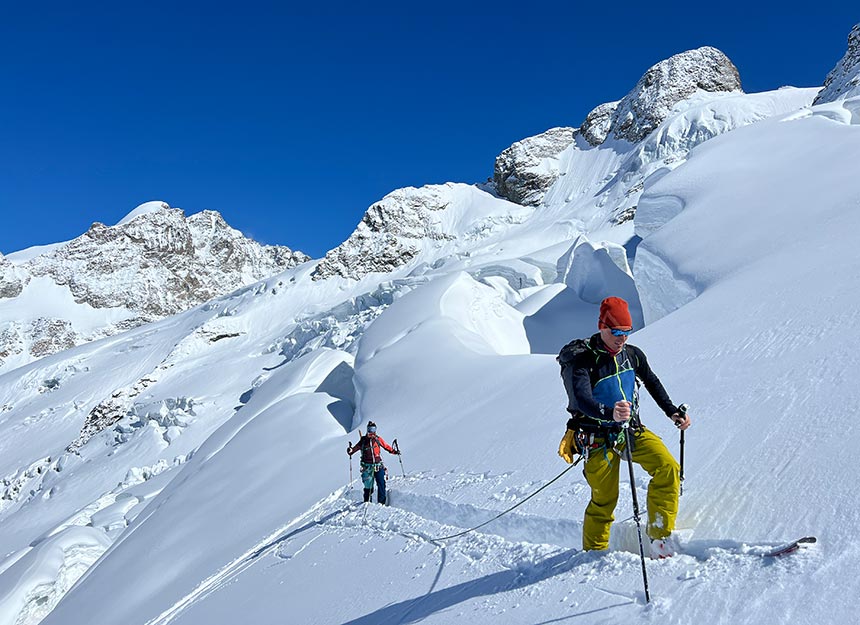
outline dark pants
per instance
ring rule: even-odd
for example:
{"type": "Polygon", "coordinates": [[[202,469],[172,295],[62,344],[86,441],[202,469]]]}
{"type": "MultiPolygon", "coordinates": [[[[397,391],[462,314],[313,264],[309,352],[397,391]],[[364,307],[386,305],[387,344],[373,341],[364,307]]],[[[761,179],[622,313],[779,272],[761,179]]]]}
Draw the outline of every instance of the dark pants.
{"type": "Polygon", "coordinates": [[[381,463],[371,465],[362,463],[361,468],[361,472],[364,488],[364,502],[370,501],[373,490],[374,479],[378,489],[377,502],[384,505],[386,501],[386,491],[385,468],[381,463]]]}

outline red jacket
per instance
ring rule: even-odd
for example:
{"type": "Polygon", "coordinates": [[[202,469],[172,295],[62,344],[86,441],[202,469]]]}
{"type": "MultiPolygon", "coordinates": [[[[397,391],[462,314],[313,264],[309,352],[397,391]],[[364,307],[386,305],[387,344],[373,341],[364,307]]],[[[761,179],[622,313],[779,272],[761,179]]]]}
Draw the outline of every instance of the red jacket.
{"type": "Polygon", "coordinates": [[[395,450],[376,434],[365,434],[349,451],[350,456],[360,450],[361,452],[361,463],[374,464],[382,462],[381,451],[380,447],[393,454],[397,454],[395,450]]]}

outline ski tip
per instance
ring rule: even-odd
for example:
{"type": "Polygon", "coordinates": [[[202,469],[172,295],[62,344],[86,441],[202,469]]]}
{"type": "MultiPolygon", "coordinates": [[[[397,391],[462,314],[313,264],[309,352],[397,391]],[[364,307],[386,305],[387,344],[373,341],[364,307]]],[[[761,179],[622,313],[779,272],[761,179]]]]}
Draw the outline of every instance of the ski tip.
{"type": "Polygon", "coordinates": [[[775,557],[782,556],[794,553],[800,550],[804,546],[818,542],[815,536],[806,536],[784,544],[774,548],[760,555],[764,557],[775,557]]]}

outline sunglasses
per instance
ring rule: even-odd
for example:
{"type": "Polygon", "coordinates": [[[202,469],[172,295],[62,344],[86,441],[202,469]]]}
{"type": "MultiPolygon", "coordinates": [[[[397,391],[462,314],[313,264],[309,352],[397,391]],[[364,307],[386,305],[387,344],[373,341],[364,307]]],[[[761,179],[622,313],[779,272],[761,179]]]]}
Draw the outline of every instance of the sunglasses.
{"type": "Polygon", "coordinates": [[[615,328],[611,328],[611,334],[614,336],[628,336],[633,332],[632,328],[628,330],[619,329],[615,328]]]}
{"type": "Polygon", "coordinates": [[[377,429],[375,426],[372,426],[367,429],[368,433],[375,433],[377,429]]]}

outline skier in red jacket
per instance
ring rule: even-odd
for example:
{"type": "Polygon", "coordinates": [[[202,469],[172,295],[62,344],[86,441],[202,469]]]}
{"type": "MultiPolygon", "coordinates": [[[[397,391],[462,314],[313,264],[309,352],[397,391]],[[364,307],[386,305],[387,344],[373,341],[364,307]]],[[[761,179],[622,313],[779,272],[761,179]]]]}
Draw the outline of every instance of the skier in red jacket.
{"type": "Polygon", "coordinates": [[[398,455],[400,451],[393,448],[377,435],[377,425],[371,420],[367,428],[367,433],[353,446],[347,448],[347,453],[351,456],[358,451],[361,451],[361,475],[364,487],[364,502],[370,502],[375,480],[378,487],[377,503],[386,504],[386,470],[382,461],[381,450],[383,449],[392,454],[398,455]]]}

